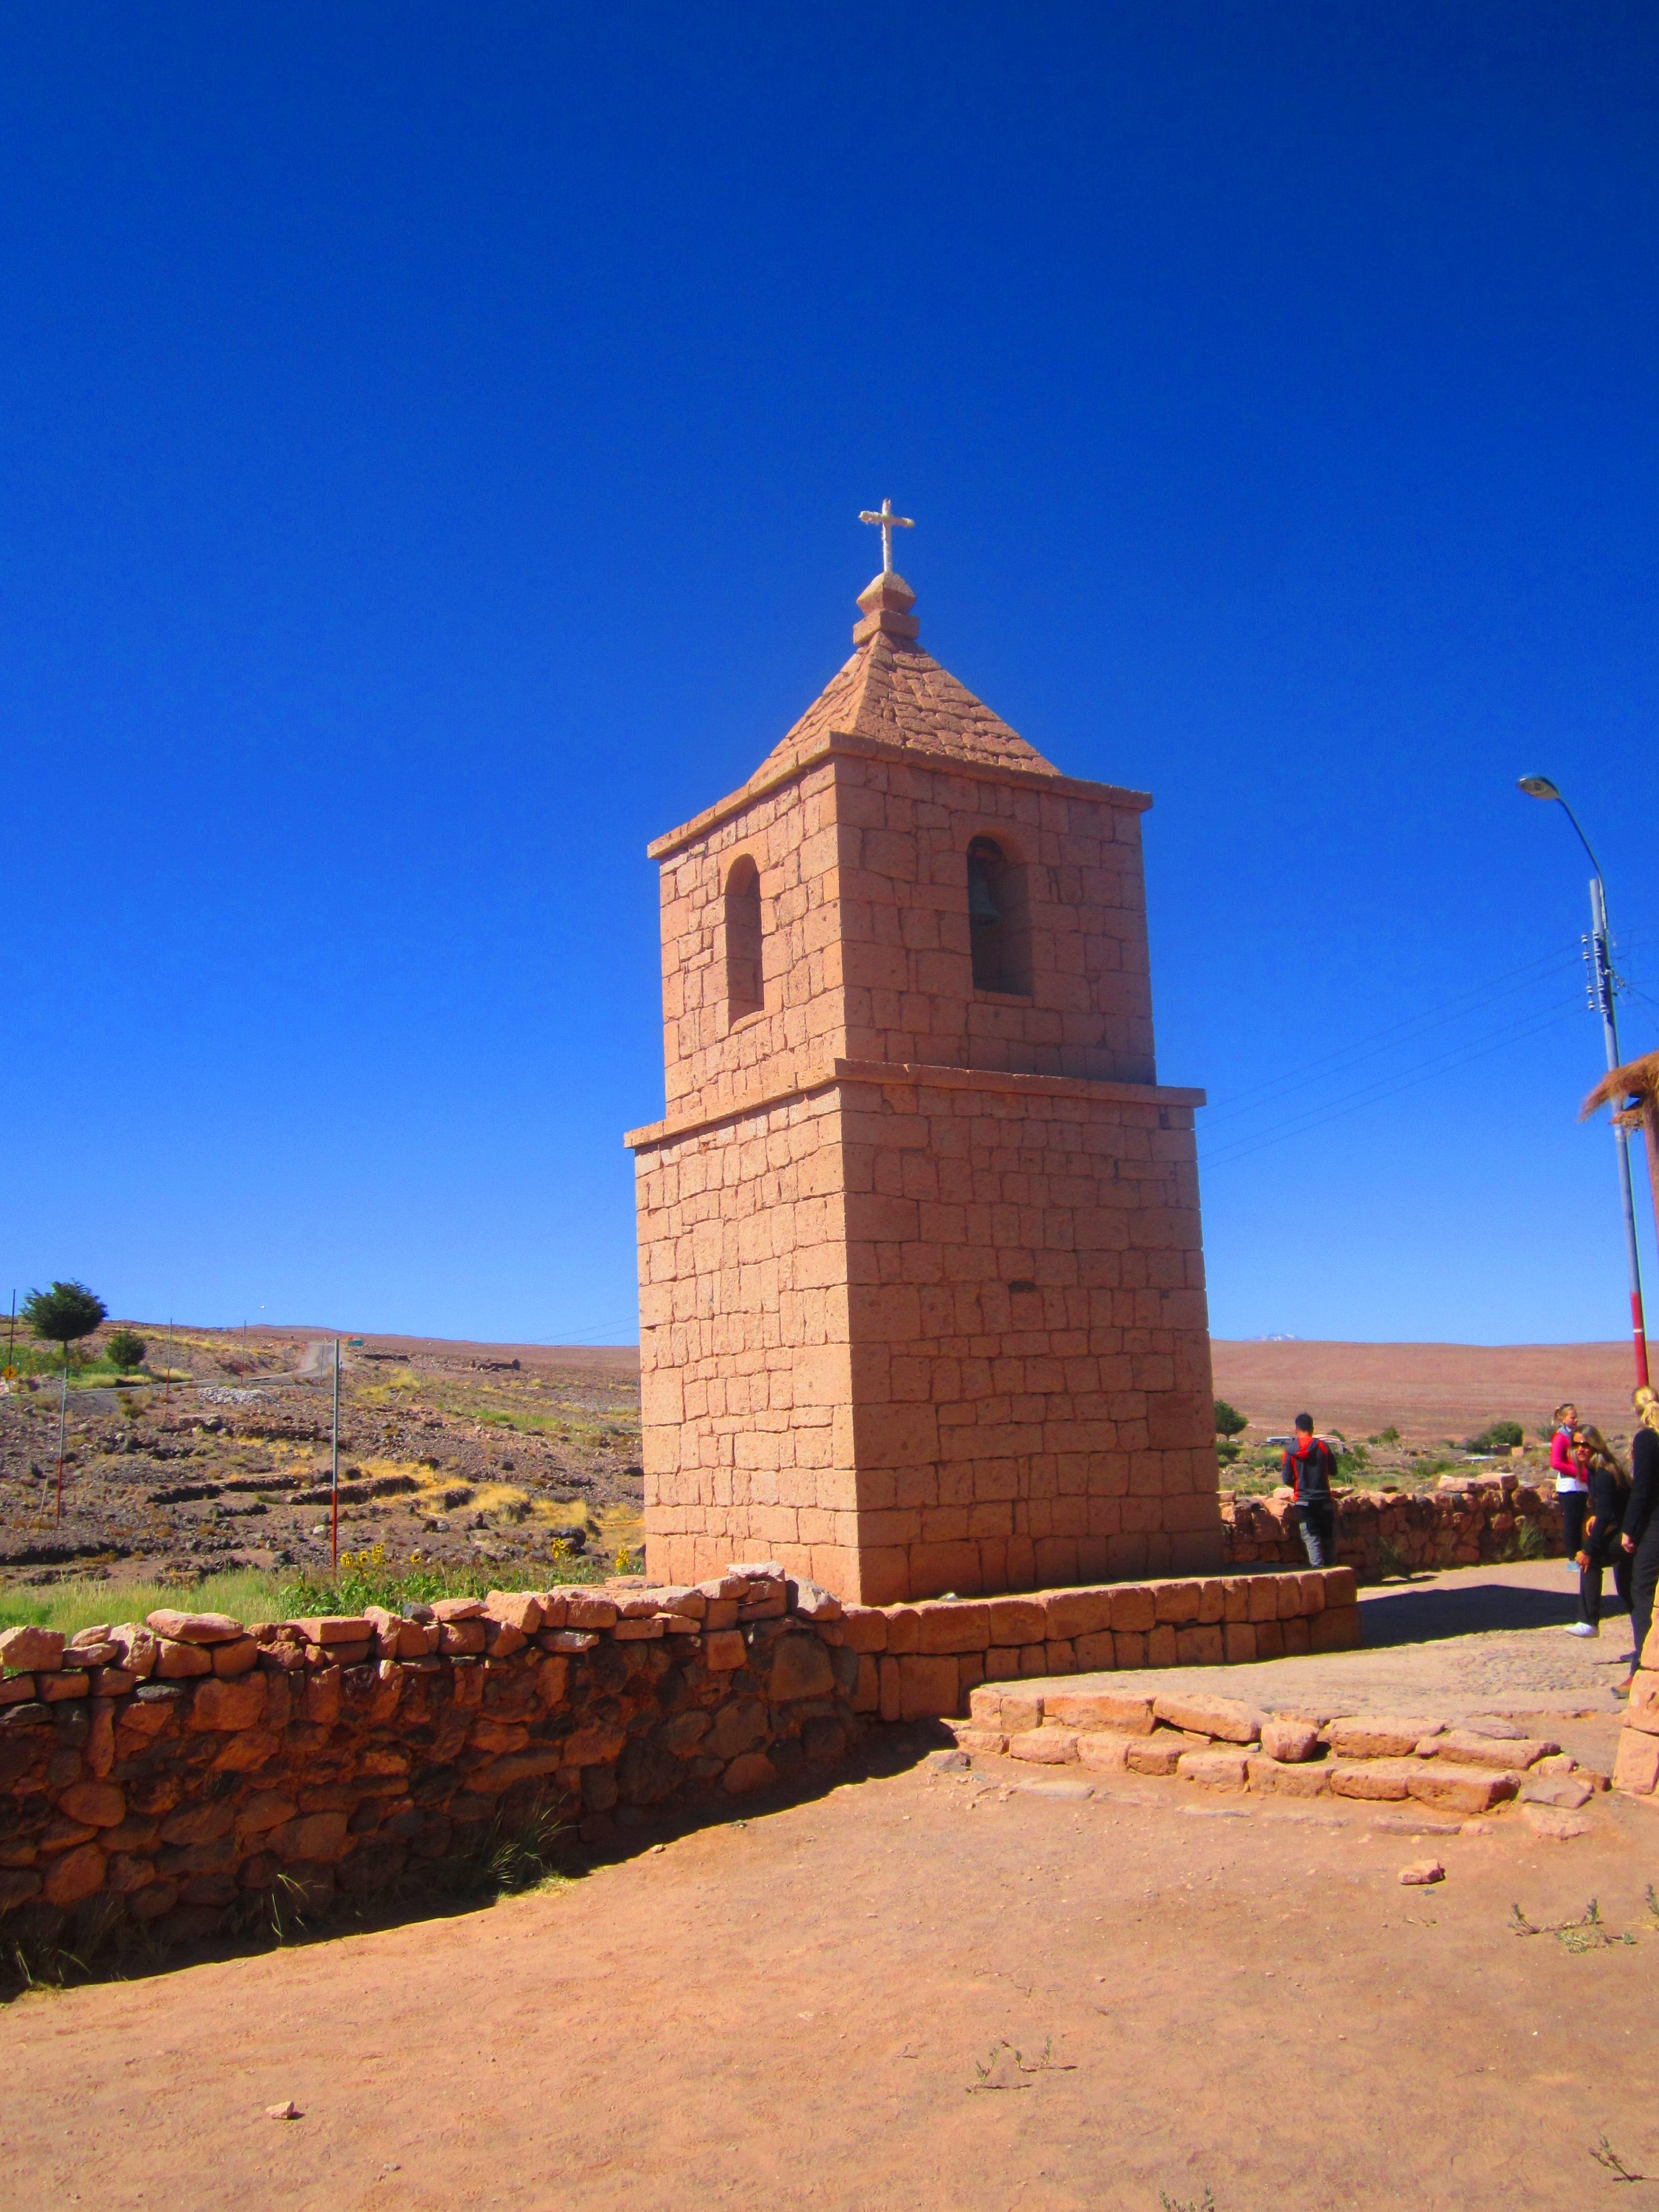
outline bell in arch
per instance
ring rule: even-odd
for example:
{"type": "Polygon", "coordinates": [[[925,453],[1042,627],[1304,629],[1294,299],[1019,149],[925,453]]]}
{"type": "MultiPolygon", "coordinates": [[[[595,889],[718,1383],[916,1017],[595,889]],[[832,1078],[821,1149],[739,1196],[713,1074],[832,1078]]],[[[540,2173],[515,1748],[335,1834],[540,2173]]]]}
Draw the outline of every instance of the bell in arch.
{"type": "Polygon", "coordinates": [[[969,872],[969,911],[970,922],[976,925],[999,923],[1002,918],[992,886],[991,873],[994,864],[987,854],[976,852],[970,854],[969,872]]]}

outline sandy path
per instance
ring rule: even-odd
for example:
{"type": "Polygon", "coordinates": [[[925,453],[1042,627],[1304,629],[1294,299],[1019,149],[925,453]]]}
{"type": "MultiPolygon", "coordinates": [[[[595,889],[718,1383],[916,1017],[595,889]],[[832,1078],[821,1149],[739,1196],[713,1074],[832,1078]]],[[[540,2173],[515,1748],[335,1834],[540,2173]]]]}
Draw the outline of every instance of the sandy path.
{"type": "Polygon", "coordinates": [[[1659,1875],[1659,1813],[1598,1799],[1589,1837],[1548,1844],[1508,1815],[1480,1836],[1420,1835],[1397,1807],[1284,1806],[1122,1777],[1082,1800],[915,1767],[684,1837],[578,1883],[452,1919],[18,2002],[0,2018],[0,2164],[15,2212],[80,2203],[191,2212],[231,2204],[333,2212],[509,2204],[529,2212],[775,2204],[870,2212],[931,2207],[1156,2212],[1159,2193],[1233,2212],[1281,2207],[1543,2208],[1637,2201],[1589,2159],[1601,2133],[1639,2172],[1659,2172],[1658,1934],[1642,1893],[1659,1875]],[[1537,1922],[1577,1917],[1589,1896],[1634,1943],[1572,1956],[1549,1936],[1519,1941],[1505,1926],[1514,1899],[1537,1922]],[[1432,1849],[1450,1876],[1432,1891],[1400,1887],[1399,1866],[1432,1849]],[[263,2108],[291,2096],[304,2118],[274,2123],[263,2108]]]}

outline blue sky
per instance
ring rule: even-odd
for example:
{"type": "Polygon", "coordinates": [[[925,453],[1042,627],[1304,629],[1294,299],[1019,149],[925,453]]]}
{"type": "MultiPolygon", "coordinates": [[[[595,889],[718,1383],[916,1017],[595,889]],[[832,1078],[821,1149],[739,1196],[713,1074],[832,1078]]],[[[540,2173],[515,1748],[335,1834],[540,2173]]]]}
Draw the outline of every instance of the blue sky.
{"type": "Polygon", "coordinates": [[[839,665],[876,549],[854,517],[886,494],[920,523],[902,552],[930,650],[1066,771],[1152,790],[1146,831],[1160,1073],[1203,1085],[1206,1225],[1216,1334],[1516,1340],[1619,1336],[1626,1314],[1611,1140],[1574,1120],[1600,1062],[1575,963],[1588,872],[1564,818],[1515,794],[1516,775],[1540,768],[1569,791],[1602,856],[1628,975],[1627,1048],[1659,1046],[1655,806],[1659,15],[1640,6],[1147,3],[1103,8],[201,8],[10,10],[0,29],[0,792],[5,1170],[0,1290],[76,1274],[125,1312],[542,1340],[626,1339],[635,1325],[631,1176],[620,1133],[661,1110],[655,890],[644,842],[739,782],[839,665]]]}

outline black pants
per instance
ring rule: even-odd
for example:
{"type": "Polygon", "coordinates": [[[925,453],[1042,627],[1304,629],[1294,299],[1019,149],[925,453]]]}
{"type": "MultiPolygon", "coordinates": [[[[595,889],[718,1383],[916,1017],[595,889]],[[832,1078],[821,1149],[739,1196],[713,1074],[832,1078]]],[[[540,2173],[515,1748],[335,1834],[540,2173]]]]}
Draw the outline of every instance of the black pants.
{"type": "Polygon", "coordinates": [[[1655,1511],[1639,1540],[1632,1564],[1630,1601],[1637,1665],[1642,1664],[1642,1650],[1652,1626],[1656,1589],[1659,1585],[1659,1510],[1655,1511]]]}
{"type": "Polygon", "coordinates": [[[1622,1609],[1630,1610],[1633,1563],[1632,1557],[1620,1547],[1606,1557],[1593,1558],[1590,1564],[1580,1571],[1580,1595],[1582,1620],[1592,1626],[1600,1626],[1604,1567],[1611,1565],[1615,1588],[1622,1609]]]}
{"type": "Polygon", "coordinates": [[[1301,1539],[1311,1568],[1321,1568],[1336,1565],[1335,1517],[1334,1501],[1328,1497],[1308,1499],[1296,1509],[1301,1539]]]}
{"type": "Polygon", "coordinates": [[[1558,1492],[1557,1501],[1561,1510],[1563,1520],[1564,1547],[1566,1557],[1571,1560],[1582,1547],[1583,1526],[1588,1512],[1589,1501],[1587,1492],[1558,1492]]]}

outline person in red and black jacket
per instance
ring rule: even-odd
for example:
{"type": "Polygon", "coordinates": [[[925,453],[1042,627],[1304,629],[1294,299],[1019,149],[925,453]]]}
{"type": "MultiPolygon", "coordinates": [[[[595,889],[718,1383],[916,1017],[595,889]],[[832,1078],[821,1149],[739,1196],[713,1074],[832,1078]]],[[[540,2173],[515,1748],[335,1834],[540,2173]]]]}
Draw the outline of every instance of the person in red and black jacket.
{"type": "Polygon", "coordinates": [[[1330,1482],[1335,1472],[1335,1456],[1326,1441],[1315,1434],[1311,1415],[1304,1412],[1295,1418],[1295,1442],[1285,1451],[1280,1480],[1294,1489],[1298,1526],[1310,1565],[1316,1569],[1335,1565],[1335,1512],[1330,1482]]]}

